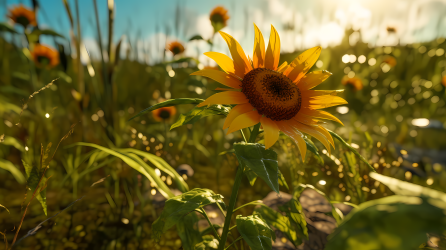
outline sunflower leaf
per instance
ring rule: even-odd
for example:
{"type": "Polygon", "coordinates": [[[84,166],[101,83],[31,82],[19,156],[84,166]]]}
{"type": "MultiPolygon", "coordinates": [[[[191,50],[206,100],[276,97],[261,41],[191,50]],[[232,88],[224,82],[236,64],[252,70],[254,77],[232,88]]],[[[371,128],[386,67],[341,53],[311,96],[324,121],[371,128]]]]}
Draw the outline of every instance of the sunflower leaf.
{"type": "MultiPolygon", "coordinates": [[[[308,234],[307,224],[305,218],[302,207],[300,203],[297,199],[292,199],[278,208],[283,212],[285,212],[288,218],[291,219],[290,221],[294,228],[298,236],[298,238],[302,239],[303,238],[308,240],[309,235],[308,234]]],[[[301,244],[301,240],[300,242],[299,246],[301,244]]],[[[296,247],[298,246],[297,244],[296,247]]]]}
{"type": "MultiPolygon", "coordinates": [[[[291,216],[287,217],[269,207],[265,206],[260,207],[256,208],[254,214],[260,214],[267,224],[271,226],[285,234],[285,235],[296,247],[302,244],[302,240],[303,236],[308,237],[308,234],[305,234],[306,230],[302,228],[304,228],[304,222],[300,221],[299,215],[297,215],[297,223],[293,221],[294,219],[290,220],[291,216]],[[299,234],[295,231],[297,227],[301,231],[299,234]]],[[[306,227],[306,221],[305,223],[305,229],[306,227]]],[[[302,218],[304,221],[306,219],[302,218]]]]}
{"type": "Polygon", "coordinates": [[[342,223],[329,238],[326,248],[327,250],[342,249],[348,250],[365,249],[389,249],[396,250],[417,249],[426,239],[426,233],[441,234],[446,228],[446,217],[444,210],[446,203],[444,200],[431,198],[425,199],[414,196],[405,196],[395,195],[362,203],[356,209],[352,210],[342,223]]]}
{"type": "Polygon", "coordinates": [[[194,249],[197,250],[205,250],[218,249],[219,243],[220,242],[211,235],[205,235],[207,236],[203,236],[203,241],[197,244],[194,249]]]}
{"type": "Polygon", "coordinates": [[[156,240],[160,240],[161,234],[165,232],[183,218],[187,214],[195,210],[196,209],[201,208],[207,205],[217,203],[217,202],[224,206],[223,196],[214,193],[213,190],[196,188],[192,190],[181,195],[177,196],[171,198],[166,201],[165,206],[161,214],[158,218],[152,225],[153,238],[156,240]]]}
{"type": "Polygon", "coordinates": [[[237,229],[243,238],[248,244],[252,250],[263,250],[272,249],[272,238],[276,239],[275,238],[275,234],[273,230],[269,227],[268,223],[264,220],[260,214],[256,214],[245,217],[239,215],[236,217],[237,229]]]}
{"type": "Polygon", "coordinates": [[[167,107],[174,106],[182,104],[198,104],[204,101],[203,99],[195,98],[179,98],[175,99],[172,99],[164,101],[149,107],[139,112],[139,113],[128,120],[129,121],[133,120],[133,119],[142,115],[146,113],[163,107],[167,107]]]}
{"type": "Polygon", "coordinates": [[[180,126],[188,124],[193,124],[196,122],[200,119],[204,117],[215,115],[227,115],[229,112],[227,108],[223,106],[219,105],[213,105],[209,106],[201,107],[196,107],[192,109],[192,110],[185,114],[180,114],[180,116],[176,122],[172,125],[170,129],[173,129],[180,126]]]}
{"type": "Polygon", "coordinates": [[[199,219],[196,212],[191,212],[183,217],[181,220],[179,220],[176,226],[177,231],[182,243],[182,248],[185,250],[193,250],[198,243],[202,241],[202,236],[199,231],[198,228],[198,223],[199,219]]]}
{"type": "Polygon", "coordinates": [[[258,176],[264,180],[271,189],[278,193],[279,193],[279,173],[277,157],[277,153],[271,149],[265,149],[264,145],[256,143],[235,143],[234,148],[236,156],[242,167],[249,168],[244,170],[248,172],[248,177],[253,184],[253,174],[248,171],[251,170],[258,176]]]}
{"type": "Polygon", "coordinates": [[[324,162],[319,153],[317,148],[311,140],[306,137],[304,137],[304,139],[308,149],[309,150],[315,155],[321,164],[324,164],[324,162]]]}

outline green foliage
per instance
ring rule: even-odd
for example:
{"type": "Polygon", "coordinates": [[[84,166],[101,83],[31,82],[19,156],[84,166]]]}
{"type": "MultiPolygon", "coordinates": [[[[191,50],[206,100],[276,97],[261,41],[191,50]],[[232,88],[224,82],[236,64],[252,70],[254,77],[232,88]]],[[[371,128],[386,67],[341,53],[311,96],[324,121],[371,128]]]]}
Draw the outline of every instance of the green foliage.
{"type": "Polygon", "coordinates": [[[198,40],[204,40],[202,36],[200,35],[196,35],[192,36],[189,40],[189,41],[198,40]]]}
{"type": "MultiPolygon", "coordinates": [[[[255,214],[259,214],[265,220],[267,224],[271,226],[285,234],[286,236],[296,247],[299,246],[304,238],[309,237],[306,228],[306,223],[304,219],[302,223],[299,213],[298,215],[293,214],[291,217],[291,213],[297,213],[293,211],[289,210],[289,215],[285,216],[269,207],[265,206],[261,206],[255,209],[255,214]]],[[[285,210],[289,207],[285,207],[283,209],[285,210]]]]}
{"type": "Polygon", "coordinates": [[[198,243],[202,241],[202,236],[199,231],[198,228],[198,223],[199,219],[196,213],[194,212],[190,212],[184,216],[177,222],[176,227],[178,233],[182,242],[182,246],[184,250],[193,250],[198,243]]]}
{"type": "Polygon", "coordinates": [[[4,170],[8,171],[12,174],[19,184],[24,184],[25,182],[25,178],[22,173],[13,163],[9,161],[4,159],[0,159],[0,168],[4,169],[4,170]]]}
{"type": "Polygon", "coordinates": [[[176,98],[178,99],[173,99],[164,101],[149,107],[141,111],[136,115],[129,119],[129,121],[134,119],[146,113],[163,107],[167,107],[179,105],[184,104],[198,104],[204,101],[203,99],[193,98],[176,98]]]}
{"type": "Polygon", "coordinates": [[[257,250],[272,249],[272,237],[275,241],[275,235],[274,231],[270,228],[265,220],[258,214],[254,214],[246,217],[239,215],[236,217],[237,227],[238,232],[242,235],[243,238],[253,250],[257,250]]]}
{"type": "Polygon", "coordinates": [[[319,153],[317,148],[313,142],[309,139],[306,137],[304,137],[305,142],[307,146],[307,149],[311,152],[316,155],[317,158],[321,164],[324,164],[324,162],[319,153]]]}
{"type": "MultiPolygon", "coordinates": [[[[297,199],[292,199],[280,207],[279,206],[280,211],[285,212],[287,216],[291,223],[294,227],[297,234],[298,234],[298,238],[303,239],[307,239],[308,241],[308,232],[307,225],[301,204],[300,203],[297,199]]],[[[296,247],[299,245],[295,245],[296,247]]]]}
{"type": "Polygon", "coordinates": [[[180,114],[180,116],[176,122],[172,125],[170,129],[172,129],[188,124],[193,124],[199,120],[200,119],[208,116],[217,115],[224,115],[226,116],[229,112],[228,108],[225,107],[220,105],[209,105],[211,106],[201,107],[196,107],[192,109],[192,110],[185,114],[180,114]]]}
{"type": "Polygon", "coordinates": [[[207,236],[203,236],[203,241],[201,242],[195,246],[195,250],[206,250],[217,249],[219,244],[218,240],[216,239],[211,235],[205,235],[207,236]]]}
{"type": "Polygon", "coordinates": [[[215,194],[212,190],[196,188],[189,191],[181,195],[177,196],[171,198],[166,201],[165,206],[162,213],[152,225],[153,239],[159,240],[162,234],[177,223],[181,218],[187,214],[205,206],[210,204],[219,203],[224,205],[223,198],[220,194],[215,194]]]}
{"type": "Polygon", "coordinates": [[[271,149],[265,149],[264,145],[256,143],[235,143],[234,146],[235,153],[241,165],[245,167],[245,172],[247,172],[247,175],[251,182],[255,181],[256,176],[258,176],[264,180],[273,191],[279,193],[279,172],[276,152],[271,149]]]}
{"type": "Polygon", "coordinates": [[[37,189],[35,198],[41,203],[45,215],[47,215],[47,211],[46,190],[46,185],[47,179],[43,174],[43,170],[35,166],[29,164],[22,160],[22,162],[24,166],[27,178],[27,184],[28,186],[31,190],[33,192],[37,189]]]}
{"type": "Polygon", "coordinates": [[[4,32],[4,31],[12,33],[17,33],[11,25],[7,23],[3,22],[1,22],[0,25],[0,32],[4,32]]]}
{"type": "Polygon", "coordinates": [[[432,232],[439,233],[445,232],[446,228],[446,217],[444,213],[446,206],[446,202],[441,200],[425,199],[419,197],[407,196],[392,196],[366,202],[361,204],[346,217],[344,221],[336,230],[333,234],[327,246],[326,250],[343,249],[347,250],[360,249],[369,250],[376,249],[383,249],[402,250],[415,249],[424,242],[426,241],[426,233],[432,232]]]}

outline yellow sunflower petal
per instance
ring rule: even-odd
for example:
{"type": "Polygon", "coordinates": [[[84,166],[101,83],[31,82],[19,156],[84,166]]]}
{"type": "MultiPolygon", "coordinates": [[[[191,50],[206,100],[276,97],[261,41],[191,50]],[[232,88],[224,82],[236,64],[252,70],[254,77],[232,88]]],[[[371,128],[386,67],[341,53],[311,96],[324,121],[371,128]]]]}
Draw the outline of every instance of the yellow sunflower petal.
{"type": "Polygon", "coordinates": [[[278,72],[284,72],[289,66],[287,62],[286,61],[280,65],[277,69],[278,72]]]}
{"type": "Polygon", "coordinates": [[[326,148],[329,152],[331,155],[331,151],[330,144],[327,138],[321,133],[317,130],[316,131],[315,126],[309,126],[298,122],[290,121],[291,125],[291,126],[304,133],[308,134],[313,137],[320,141],[326,148]]]}
{"type": "Polygon", "coordinates": [[[307,102],[304,97],[302,100],[303,103],[306,102],[308,103],[308,107],[311,109],[321,109],[339,105],[345,104],[349,103],[347,101],[342,98],[337,96],[327,95],[325,95],[321,96],[311,97],[307,102]]]}
{"type": "Polygon", "coordinates": [[[322,71],[313,71],[307,74],[299,81],[297,85],[301,91],[303,90],[307,90],[311,89],[315,87],[324,81],[330,76],[333,74],[325,70],[322,71]]]}
{"type": "Polygon", "coordinates": [[[288,121],[281,121],[276,123],[281,131],[283,132],[295,141],[299,149],[302,159],[303,162],[305,162],[306,151],[307,149],[306,143],[304,139],[303,138],[304,135],[298,131],[292,128],[288,123],[288,121]]]}
{"type": "Polygon", "coordinates": [[[309,125],[316,125],[318,124],[318,120],[313,117],[306,115],[299,111],[299,112],[293,119],[304,124],[309,125]]]}
{"type": "Polygon", "coordinates": [[[280,57],[280,38],[275,28],[271,24],[271,30],[268,47],[266,51],[265,58],[265,68],[276,70],[278,66],[280,57]]]}
{"type": "Polygon", "coordinates": [[[265,148],[267,149],[271,147],[277,141],[279,137],[279,133],[280,131],[275,121],[272,120],[266,117],[262,117],[261,116],[260,121],[263,127],[265,136],[265,148]]]}
{"type": "Polygon", "coordinates": [[[192,75],[198,75],[210,78],[222,84],[232,88],[241,88],[241,81],[219,70],[208,69],[205,69],[198,71],[191,74],[192,75]]]}
{"type": "Polygon", "coordinates": [[[344,90],[301,90],[301,95],[305,97],[312,97],[326,95],[332,95],[334,96],[344,92],[344,90]]]}
{"type": "Polygon", "coordinates": [[[303,114],[316,118],[325,119],[335,121],[341,124],[342,125],[344,125],[338,118],[331,114],[325,111],[319,110],[315,110],[303,108],[302,107],[298,114],[303,114]]]}
{"type": "Polygon", "coordinates": [[[254,23],[255,31],[255,37],[253,55],[253,67],[256,68],[263,68],[265,63],[265,45],[263,36],[261,32],[255,24],[254,23]]]}
{"type": "Polygon", "coordinates": [[[247,127],[253,126],[259,123],[260,121],[261,116],[258,112],[257,110],[254,110],[249,112],[242,114],[235,118],[228,130],[227,133],[228,134],[247,127]]]}
{"type": "Polygon", "coordinates": [[[331,135],[327,130],[327,129],[322,126],[319,125],[314,128],[317,130],[325,136],[333,147],[334,149],[335,147],[334,141],[331,135]]]}
{"type": "Polygon", "coordinates": [[[321,48],[322,47],[318,46],[307,50],[301,54],[295,59],[291,62],[290,66],[284,73],[284,75],[289,76],[287,77],[296,83],[303,77],[314,64],[317,60],[318,59],[321,52],[321,48]]]}
{"type": "Polygon", "coordinates": [[[241,79],[243,79],[245,72],[244,67],[238,65],[234,63],[234,61],[229,57],[221,53],[217,52],[207,52],[203,54],[214,60],[226,73],[235,75],[241,79]]]}
{"type": "Polygon", "coordinates": [[[241,104],[249,102],[245,95],[241,92],[235,91],[226,91],[224,92],[218,93],[213,95],[208,98],[203,102],[197,105],[197,107],[200,107],[205,106],[211,104],[241,104]]]}
{"type": "Polygon", "coordinates": [[[237,65],[243,68],[244,70],[244,75],[253,69],[241,46],[232,36],[221,31],[219,31],[219,32],[228,45],[230,51],[235,65],[237,65]]]}
{"type": "Polygon", "coordinates": [[[248,112],[253,110],[254,109],[252,105],[249,103],[244,103],[246,104],[242,104],[238,105],[231,109],[231,110],[226,118],[224,123],[223,128],[224,129],[228,128],[234,120],[236,118],[240,115],[248,112]]]}

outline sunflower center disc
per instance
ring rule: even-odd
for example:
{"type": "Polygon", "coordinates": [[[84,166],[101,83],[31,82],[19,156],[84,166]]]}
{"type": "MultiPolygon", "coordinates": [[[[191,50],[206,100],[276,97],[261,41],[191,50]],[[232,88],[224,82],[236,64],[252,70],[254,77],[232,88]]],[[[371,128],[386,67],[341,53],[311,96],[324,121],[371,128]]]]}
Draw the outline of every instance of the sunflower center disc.
{"type": "Polygon", "coordinates": [[[269,69],[261,68],[257,68],[246,74],[242,82],[242,93],[244,93],[253,107],[257,109],[259,113],[275,121],[288,120],[294,117],[300,110],[302,101],[300,92],[297,86],[289,78],[278,72],[269,69]]]}
{"type": "Polygon", "coordinates": [[[159,113],[159,117],[161,117],[162,119],[166,119],[165,120],[170,118],[171,114],[168,110],[163,110],[159,113]]]}

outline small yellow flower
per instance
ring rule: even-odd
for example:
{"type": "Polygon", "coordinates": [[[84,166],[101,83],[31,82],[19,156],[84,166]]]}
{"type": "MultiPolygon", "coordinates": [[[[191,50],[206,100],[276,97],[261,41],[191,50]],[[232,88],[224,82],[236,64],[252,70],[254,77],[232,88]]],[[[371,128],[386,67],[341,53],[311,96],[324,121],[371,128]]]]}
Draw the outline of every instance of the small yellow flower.
{"type": "Polygon", "coordinates": [[[209,17],[212,25],[214,29],[214,33],[215,33],[227,26],[227,20],[229,20],[228,10],[226,9],[222,6],[216,6],[211,12],[209,17]]]}
{"type": "Polygon", "coordinates": [[[184,52],[184,50],[185,50],[183,45],[178,41],[174,41],[169,44],[168,43],[167,49],[172,52],[174,56],[180,54],[184,52]]]}
{"type": "Polygon", "coordinates": [[[356,91],[358,91],[362,89],[363,88],[363,84],[361,80],[362,79],[356,78],[358,77],[349,78],[348,76],[344,76],[344,78],[342,80],[342,84],[346,86],[350,86],[356,91]]]}
{"type": "Polygon", "coordinates": [[[19,5],[14,7],[10,9],[9,8],[9,12],[7,16],[15,23],[19,24],[26,28],[28,25],[35,26],[37,25],[35,12],[32,10],[25,7],[21,4],[19,5]]]}
{"type": "Polygon", "coordinates": [[[50,68],[54,67],[59,64],[59,55],[58,51],[48,46],[47,46],[40,44],[35,44],[33,50],[31,53],[33,60],[38,67],[46,67],[50,68]]]}
{"type": "Polygon", "coordinates": [[[214,104],[237,105],[232,108],[225,121],[223,129],[229,128],[227,133],[231,133],[244,128],[256,125],[260,122],[264,131],[265,147],[269,148],[278,140],[280,131],[292,138],[298,146],[304,161],[307,147],[304,138],[304,133],[308,134],[322,142],[325,147],[330,151],[330,143],[334,148],[334,143],[330,134],[321,124],[320,119],[327,119],[342,123],[338,118],[320,109],[348,103],[343,98],[336,96],[339,91],[311,90],[332,75],[327,71],[316,71],[306,74],[317,60],[321,52],[321,47],[314,47],[304,52],[289,64],[285,62],[279,66],[280,48],[280,39],[276,29],[272,27],[268,46],[266,50],[263,36],[259,29],[254,24],[255,30],[254,50],[252,60],[248,58],[240,45],[232,36],[220,31],[221,35],[227,43],[233,59],[223,54],[216,52],[208,52],[204,54],[214,60],[224,70],[204,69],[191,74],[208,77],[230,88],[213,95],[198,105],[199,107],[214,104]]]}

